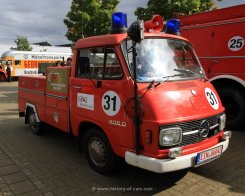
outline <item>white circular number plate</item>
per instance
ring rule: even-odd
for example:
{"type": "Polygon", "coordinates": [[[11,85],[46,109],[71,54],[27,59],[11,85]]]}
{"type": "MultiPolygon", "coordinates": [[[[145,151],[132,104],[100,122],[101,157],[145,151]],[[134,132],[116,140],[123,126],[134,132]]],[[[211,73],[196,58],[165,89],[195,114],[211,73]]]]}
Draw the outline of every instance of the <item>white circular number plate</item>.
{"type": "Polygon", "coordinates": [[[239,36],[235,36],[231,38],[228,42],[228,48],[232,51],[237,51],[243,48],[244,44],[244,40],[243,37],[239,36]]]}
{"type": "Polygon", "coordinates": [[[217,98],[214,92],[209,88],[205,88],[205,94],[207,99],[209,103],[212,107],[213,108],[216,110],[219,108],[219,103],[217,98]]]}
{"type": "Polygon", "coordinates": [[[102,107],[105,113],[110,116],[114,116],[119,112],[121,104],[120,98],[116,92],[112,91],[109,91],[105,92],[102,98],[102,107]]]}

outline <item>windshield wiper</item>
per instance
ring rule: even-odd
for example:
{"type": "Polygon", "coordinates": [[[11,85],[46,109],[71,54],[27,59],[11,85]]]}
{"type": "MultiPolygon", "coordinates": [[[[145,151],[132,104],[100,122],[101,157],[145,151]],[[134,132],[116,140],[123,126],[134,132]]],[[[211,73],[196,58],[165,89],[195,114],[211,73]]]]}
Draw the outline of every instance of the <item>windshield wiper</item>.
{"type": "Polygon", "coordinates": [[[180,68],[178,69],[174,69],[174,71],[177,71],[182,73],[191,74],[195,75],[200,77],[200,75],[202,79],[207,80],[207,79],[200,74],[197,73],[191,70],[187,69],[180,68]]]}
{"type": "Polygon", "coordinates": [[[152,89],[155,85],[154,86],[155,80],[152,80],[148,86],[147,89],[152,89]]]}
{"type": "Polygon", "coordinates": [[[151,81],[149,85],[148,85],[146,90],[143,95],[140,96],[140,98],[143,98],[149,89],[152,89],[159,86],[161,84],[165,82],[170,78],[178,76],[183,76],[183,74],[172,74],[174,75],[170,75],[162,77],[162,79],[166,79],[155,84],[156,81],[154,80],[151,81]]]}
{"type": "Polygon", "coordinates": [[[156,81],[154,80],[151,81],[147,88],[147,89],[151,89],[155,87],[157,87],[161,84],[169,80],[169,78],[171,78],[179,76],[183,76],[183,74],[172,74],[174,75],[170,75],[161,77],[162,79],[166,79],[161,81],[160,81],[155,84],[156,81]]]}

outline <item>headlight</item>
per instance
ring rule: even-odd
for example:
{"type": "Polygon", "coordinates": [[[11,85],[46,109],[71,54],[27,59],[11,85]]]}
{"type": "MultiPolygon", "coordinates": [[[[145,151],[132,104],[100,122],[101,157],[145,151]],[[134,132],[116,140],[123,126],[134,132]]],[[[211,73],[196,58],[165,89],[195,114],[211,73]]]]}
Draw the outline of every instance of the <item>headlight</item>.
{"type": "Polygon", "coordinates": [[[179,127],[175,127],[171,128],[163,129],[160,130],[159,139],[159,144],[162,146],[170,146],[175,145],[180,143],[182,138],[182,129],[179,127]]]}
{"type": "Polygon", "coordinates": [[[220,117],[219,124],[219,130],[224,130],[226,123],[226,114],[222,114],[220,117]]]}

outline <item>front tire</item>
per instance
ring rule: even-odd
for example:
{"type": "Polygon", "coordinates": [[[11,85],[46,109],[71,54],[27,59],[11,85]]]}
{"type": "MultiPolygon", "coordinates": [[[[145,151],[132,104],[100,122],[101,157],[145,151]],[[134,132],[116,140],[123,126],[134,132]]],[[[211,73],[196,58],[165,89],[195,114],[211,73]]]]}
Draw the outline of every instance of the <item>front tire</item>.
{"type": "Polygon", "coordinates": [[[31,129],[33,134],[38,135],[40,135],[42,131],[41,130],[42,126],[41,122],[38,122],[36,116],[36,115],[33,109],[31,108],[28,113],[28,119],[29,125],[31,129]]]}
{"type": "Polygon", "coordinates": [[[227,128],[237,129],[243,127],[241,126],[245,125],[244,119],[245,113],[245,93],[241,90],[235,88],[229,87],[223,87],[219,89],[217,89],[223,104],[225,108],[225,112],[227,116],[227,125],[226,123],[227,128]]]}
{"type": "Polygon", "coordinates": [[[115,171],[116,167],[117,158],[113,151],[109,142],[107,138],[104,133],[103,133],[99,130],[95,128],[91,128],[86,132],[84,137],[83,140],[83,148],[85,152],[86,157],[91,167],[96,171],[102,174],[109,175],[114,171],[115,171]]]}

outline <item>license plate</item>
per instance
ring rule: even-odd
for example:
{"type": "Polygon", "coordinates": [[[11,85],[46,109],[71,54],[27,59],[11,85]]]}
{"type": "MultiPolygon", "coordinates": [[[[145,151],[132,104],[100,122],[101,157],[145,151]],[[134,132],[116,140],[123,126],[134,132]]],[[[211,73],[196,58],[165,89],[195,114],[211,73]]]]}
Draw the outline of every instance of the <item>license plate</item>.
{"type": "Polygon", "coordinates": [[[201,152],[197,154],[197,158],[196,163],[197,165],[202,164],[206,162],[210,161],[219,157],[222,153],[222,147],[224,146],[220,145],[222,146],[218,146],[209,150],[201,152]]]}

